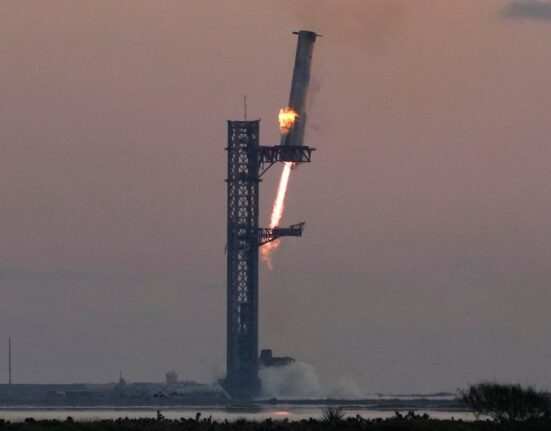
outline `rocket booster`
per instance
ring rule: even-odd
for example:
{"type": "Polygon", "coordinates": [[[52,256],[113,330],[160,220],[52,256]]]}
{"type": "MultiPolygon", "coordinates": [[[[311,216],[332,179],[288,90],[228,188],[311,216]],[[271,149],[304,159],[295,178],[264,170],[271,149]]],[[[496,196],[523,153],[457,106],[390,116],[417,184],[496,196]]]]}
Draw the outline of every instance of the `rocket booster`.
{"type": "Polygon", "coordinates": [[[298,39],[289,102],[288,107],[298,115],[287,133],[282,134],[281,141],[281,145],[303,145],[303,141],[306,122],[306,115],[305,108],[308,89],[310,81],[312,55],[315,41],[318,35],[314,32],[301,30],[293,33],[298,35],[298,39]]]}

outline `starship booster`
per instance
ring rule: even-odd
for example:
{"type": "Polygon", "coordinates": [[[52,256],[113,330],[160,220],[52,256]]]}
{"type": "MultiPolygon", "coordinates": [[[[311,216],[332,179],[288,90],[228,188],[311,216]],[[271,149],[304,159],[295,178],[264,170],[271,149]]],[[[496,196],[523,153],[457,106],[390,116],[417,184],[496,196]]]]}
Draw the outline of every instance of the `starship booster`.
{"type": "Polygon", "coordinates": [[[282,135],[281,140],[281,145],[303,145],[304,135],[307,117],[305,110],[307,94],[310,81],[312,56],[313,52],[314,44],[318,35],[314,32],[302,30],[293,34],[298,34],[298,40],[289,101],[288,107],[297,114],[295,121],[288,133],[282,135]]]}

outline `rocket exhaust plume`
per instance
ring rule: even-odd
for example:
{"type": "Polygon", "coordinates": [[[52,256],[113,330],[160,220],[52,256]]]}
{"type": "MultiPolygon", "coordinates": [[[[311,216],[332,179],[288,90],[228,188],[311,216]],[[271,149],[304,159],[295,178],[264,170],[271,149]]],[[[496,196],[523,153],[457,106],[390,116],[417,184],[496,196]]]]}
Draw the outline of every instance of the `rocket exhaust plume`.
{"type": "Polygon", "coordinates": [[[277,192],[274,202],[270,222],[270,228],[280,227],[279,226],[280,221],[283,215],[285,204],[285,198],[289,179],[291,170],[292,164],[291,162],[285,162],[283,170],[281,175],[277,192]]]}
{"type": "MultiPolygon", "coordinates": [[[[285,161],[283,170],[280,179],[275,200],[274,200],[269,228],[275,228],[279,226],[285,207],[285,199],[290,175],[293,163],[285,161]]],[[[280,246],[280,240],[278,239],[265,244],[261,248],[261,258],[267,265],[270,270],[273,269],[272,257],[271,252],[280,246]]]]}
{"type": "MultiPolygon", "coordinates": [[[[288,184],[293,163],[285,161],[284,166],[279,182],[275,199],[273,204],[269,227],[274,228],[279,227],[281,219],[283,215],[285,207],[285,200],[288,184]]],[[[283,137],[288,134],[292,127],[298,114],[289,108],[280,109],[279,118],[280,131],[283,137]]],[[[261,249],[261,259],[268,265],[269,269],[273,269],[273,266],[271,256],[272,251],[278,248],[280,244],[280,240],[274,240],[274,241],[264,244],[261,249]]]]}

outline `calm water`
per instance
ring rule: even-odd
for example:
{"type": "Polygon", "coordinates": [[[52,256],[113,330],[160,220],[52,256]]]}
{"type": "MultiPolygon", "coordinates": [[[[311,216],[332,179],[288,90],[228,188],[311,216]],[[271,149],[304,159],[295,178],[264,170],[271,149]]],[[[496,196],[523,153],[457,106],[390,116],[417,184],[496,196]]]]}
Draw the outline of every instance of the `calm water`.
{"type": "MultiPolygon", "coordinates": [[[[202,417],[210,417],[218,421],[226,419],[230,421],[242,418],[259,421],[269,418],[281,420],[287,418],[291,420],[298,420],[312,418],[321,418],[321,407],[312,406],[280,405],[254,408],[231,408],[209,407],[179,408],[167,408],[161,409],[163,415],[168,419],[195,418],[196,412],[201,412],[202,417]]],[[[133,408],[73,408],[14,408],[0,407],[0,418],[14,422],[23,421],[27,418],[64,420],[69,416],[78,421],[89,421],[105,419],[127,418],[156,418],[157,407],[133,408]]],[[[365,418],[386,418],[394,416],[394,411],[384,411],[358,407],[343,408],[347,416],[352,416],[360,415],[365,418]]],[[[453,418],[467,420],[473,420],[473,415],[467,412],[432,410],[415,410],[419,414],[428,413],[432,418],[441,419],[448,419],[453,418]]]]}

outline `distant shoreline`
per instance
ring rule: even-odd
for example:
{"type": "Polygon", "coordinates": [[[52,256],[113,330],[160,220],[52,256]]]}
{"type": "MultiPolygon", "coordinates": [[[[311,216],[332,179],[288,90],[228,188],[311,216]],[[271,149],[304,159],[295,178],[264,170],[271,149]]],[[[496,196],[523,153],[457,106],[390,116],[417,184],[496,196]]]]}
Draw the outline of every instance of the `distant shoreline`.
{"type": "Polygon", "coordinates": [[[320,406],[340,406],[344,408],[351,408],[358,407],[384,411],[391,410],[423,409],[428,410],[448,410],[466,411],[457,399],[448,400],[425,398],[407,400],[399,399],[360,399],[356,400],[344,399],[297,399],[293,400],[283,399],[255,400],[248,401],[236,400],[219,401],[162,399],[156,400],[147,399],[131,400],[126,399],[118,401],[114,400],[96,400],[84,400],[68,402],[60,402],[60,400],[35,400],[31,401],[15,400],[0,400],[0,410],[8,410],[16,408],[27,409],[66,409],[70,408],[85,409],[126,409],[159,408],[173,409],[190,407],[211,409],[218,408],[260,408],[264,406],[293,406],[298,407],[303,406],[307,407],[320,406]]]}

